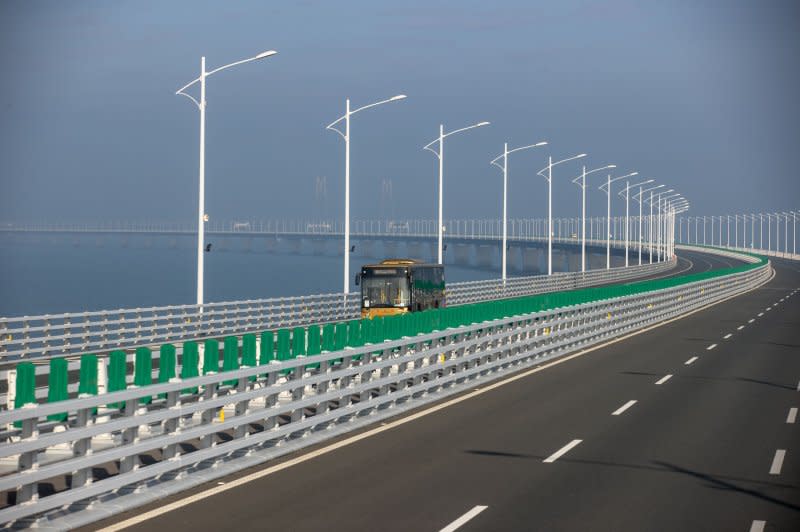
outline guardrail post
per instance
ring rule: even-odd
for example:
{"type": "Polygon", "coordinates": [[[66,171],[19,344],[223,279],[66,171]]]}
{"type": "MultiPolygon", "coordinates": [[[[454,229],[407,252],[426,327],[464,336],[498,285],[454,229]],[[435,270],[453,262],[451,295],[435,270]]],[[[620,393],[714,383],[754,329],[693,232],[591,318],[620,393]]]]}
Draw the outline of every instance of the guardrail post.
{"type": "MultiPolygon", "coordinates": [[[[23,484],[17,489],[16,496],[17,504],[35,502],[38,498],[38,484],[35,482],[31,483],[23,484]]],[[[18,473],[22,473],[36,469],[37,465],[38,449],[20,454],[17,469],[18,473]]],[[[20,435],[22,439],[29,439],[33,440],[38,437],[37,418],[33,417],[22,420],[21,425],[21,431],[20,435]]],[[[29,403],[19,408],[30,408],[35,407],[35,404],[29,403]]]]}
{"type": "MultiPolygon", "coordinates": [[[[120,445],[123,446],[134,444],[138,439],[138,425],[132,425],[122,431],[120,445]]],[[[119,473],[122,474],[132,471],[138,467],[138,455],[129,455],[120,459],[119,473]]],[[[138,409],[138,400],[135,398],[125,401],[124,414],[125,417],[131,419],[136,416],[138,409]]],[[[135,385],[130,388],[138,388],[135,385]]]]}
{"type": "MultiPolygon", "coordinates": [[[[91,467],[85,467],[72,473],[72,479],[71,488],[77,488],[91,483],[93,479],[91,467]]],[[[82,457],[87,455],[91,449],[91,437],[78,439],[73,445],[73,457],[76,458],[82,457]]],[[[82,408],[76,411],[75,426],[76,430],[87,426],[92,415],[91,408],[82,408]]],[[[86,394],[81,394],[85,397],[89,397],[92,395],[86,394]]]]}

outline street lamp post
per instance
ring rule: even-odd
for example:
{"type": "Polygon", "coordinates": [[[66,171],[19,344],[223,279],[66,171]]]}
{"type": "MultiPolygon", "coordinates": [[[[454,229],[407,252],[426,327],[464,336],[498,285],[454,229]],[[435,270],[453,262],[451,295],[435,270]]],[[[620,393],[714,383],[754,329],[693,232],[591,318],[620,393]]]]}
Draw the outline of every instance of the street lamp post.
{"type": "MultiPolygon", "coordinates": [[[[628,267],[629,263],[628,255],[629,241],[629,207],[630,185],[629,181],[626,181],[626,187],[624,190],[624,195],[626,203],[625,228],[625,267],[628,267]]],[[[639,187],[641,193],[641,186],[646,184],[653,183],[653,178],[634,185],[632,187],[639,187]]],[[[641,220],[641,201],[640,204],[640,211],[639,215],[641,220]]],[[[640,232],[641,230],[641,222],[640,223],[640,232]]],[[[622,195],[622,191],[620,191],[620,195],[622,195]]]]}
{"type": "Polygon", "coordinates": [[[370,104],[351,111],[350,106],[350,99],[346,98],[346,110],[345,114],[325,127],[339,134],[345,140],[345,211],[344,234],[344,261],[343,292],[345,295],[349,292],[350,282],[349,274],[350,232],[350,117],[355,114],[365,109],[391,102],[405,99],[406,95],[400,94],[388,99],[370,104]],[[345,131],[343,132],[334,126],[343,120],[345,121],[345,131]]]}
{"type": "Polygon", "coordinates": [[[560,160],[554,163],[551,156],[548,157],[548,166],[536,173],[548,181],[548,275],[552,275],[552,237],[553,233],[552,228],[552,168],[558,164],[585,157],[586,153],[583,153],[578,155],[560,160]],[[542,173],[547,169],[547,177],[542,173]]]}
{"type": "Polygon", "coordinates": [[[253,61],[267,58],[278,53],[271,49],[249,58],[231,63],[207,72],[206,67],[205,56],[201,57],[201,67],[200,76],[177,90],[175,94],[187,97],[197,106],[200,112],[199,157],[199,187],[198,210],[197,273],[196,304],[201,306],[200,313],[204,302],[204,254],[205,250],[204,237],[204,224],[208,219],[205,210],[205,134],[206,94],[206,78],[225,69],[253,61]],[[200,97],[199,101],[184,91],[199,82],[200,84],[200,97]]]}
{"type": "MultiPolygon", "coordinates": [[[[660,203],[662,195],[674,192],[674,188],[654,194],[651,190],[649,198],[651,226],[649,233],[649,240],[650,262],[652,264],[653,246],[653,242],[654,238],[660,238],[660,227],[661,223],[660,212],[660,203]],[[656,215],[658,219],[654,223],[653,216],[654,198],[658,203],[656,215]],[[657,229],[659,233],[655,233],[657,229]]],[[[660,243],[656,242],[656,247],[657,249],[660,243]]],[[[704,231],[705,229],[705,222],[704,224],[704,231]]]]}
{"type": "Polygon", "coordinates": [[[500,168],[503,172],[503,210],[502,233],[502,281],[505,286],[507,274],[507,183],[508,179],[507,168],[508,155],[515,152],[542,146],[547,145],[546,140],[538,143],[508,150],[508,144],[504,142],[504,152],[491,161],[490,164],[500,168]],[[498,162],[501,158],[503,160],[502,167],[498,162]]]}
{"type": "Polygon", "coordinates": [[[585,272],[586,263],[585,259],[586,241],[586,176],[598,171],[616,168],[616,165],[609,165],[591,170],[587,172],[585,165],[582,168],[582,174],[571,181],[580,187],[582,191],[582,206],[581,229],[581,271],[585,272]],[[577,183],[579,179],[581,183],[577,183]]]}
{"type": "Polygon", "coordinates": [[[430,151],[436,155],[439,161],[438,201],[438,264],[443,264],[443,176],[444,140],[448,136],[471,129],[491,124],[487,120],[470,126],[455,130],[445,134],[444,131],[444,126],[440,124],[440,132],[438,138],[423,147],[423,149],[430,151]],[[438,152],[430,146],[438,142],[439,148],[438,152]]]}
{"type": "Polygon", "coordinates": [[[638,175],[638,172],[633,172],[625,175],[616,177],[612,179],[610,174],[607,174],[607,179],[606,183],[597,188],[605,191],[607,195],[607,222],[606,226],[607,260],[607,264],[606,269],[610,269],[610,241],[611,229],[610,225],[611,221],[611,204],[610,200],[611,196],[611,183],[626,178],[638,175]]]}

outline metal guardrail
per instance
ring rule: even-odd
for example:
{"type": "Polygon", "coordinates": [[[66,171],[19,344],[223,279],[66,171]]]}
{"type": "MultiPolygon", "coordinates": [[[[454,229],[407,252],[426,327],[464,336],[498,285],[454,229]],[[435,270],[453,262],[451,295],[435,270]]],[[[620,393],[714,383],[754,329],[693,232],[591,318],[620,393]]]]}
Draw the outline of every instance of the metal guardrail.
{"type": "Polygon", "coordinates": [[[511,372],[627,333],[757,287],[768,280],[772,270],[767,263],[752,269],[647,292],[522,315],[334,352],[184,380],[0,412],[0,425],[18,424],[21,428],[6,434],[6,441],[0,448],[0,460],[14,467],[0,478],[0,490],[16,493],[15,505],[0,509],[0,524],[72,527],[108,516],[76,502],[92,500],[120,512],[391,416],[511,372]],[[66,475],[72,478],[63,491],[39,498],[37,485],[66,475]],[[66,412],[70,415],[66,423],[46,422],[46,416],[66,412]],[[110,466],[106,476],[95,478],[95,469],[110,466]],[[200,394],[184,393],[188,388],[199,388],[200,394]],[[45,512],[52,514],[37,521],[32,518],[45,512]],[[145,398],[154,398],[148,406],[141,403],[145,398]],[[125,405],[121,408],[108,409],[109,404],[125,405]]]}
{"type": "Polygon", "coordinates": [[[499,279],[455,283],[448,288],[448,304],[456,305],[543,293],[570,290],[608,283],[620,282],[648,275],[653,275],[667,271],[675,267],[677,260],[608,269],[592,270],[585,272],[564,272],[537,276],[508,278],[505,283],[499,279]]]}
{"type": "MultiPolygon", "coordinates": [[[[5,318],[0,318],[0,364],[28,360],[43,360],[58,356],[67,356],[90,352],[100,352],[233,334],[355,319],[360,316],[360,294],[333,293],[317,295],[214,303],[202,305],[182,305],[5,318]]],[[[664,262],[632,267],[590,271],[585,273],[560,273],[507,279],[505,291],[500,280],[448,284],[448,304],[455,305],[485,300],[555,291],[627,279],[672,267],[675,263],[664,262]]]]}
{"type": "Polygon", "coordinates": [[[731,247],[715,245],[716,246],[704,246],[696,244],[681,244],[679,243],[675,245],[677,249],[694,249],[702,251],[706,250],[711,247],[718,250],[728,250],[734,253],[736,257],[740,257],[742,253],[753,254],[778,258],[783,258],[789,260],[800,260],[800,254],[790,253],[787,251],[770,250],[744,247],[731,247]]]}

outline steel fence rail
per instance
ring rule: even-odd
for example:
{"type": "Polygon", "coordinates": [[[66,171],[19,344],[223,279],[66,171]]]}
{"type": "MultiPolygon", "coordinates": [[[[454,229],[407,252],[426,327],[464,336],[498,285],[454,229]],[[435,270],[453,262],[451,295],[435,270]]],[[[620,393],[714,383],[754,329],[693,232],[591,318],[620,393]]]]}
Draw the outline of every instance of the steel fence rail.
{"type": "MultiPolygon", "coordinates": [[[[653,281],[623,290],[592,289],[598,294],[611,294],[608,298],[485,321],[377,343],[257,366],[94,396],[83,397],[0,412],[0,426],[14,427],[1,434],[0,460],[13,468],[0,477],[0,489],[15,493],[17,502],[0,510],[0,522],[13,526],[74,527],[106,516],[91,501],[113,511],[122,511],[389,417],[514,371],[614,338],[747,291],[768,281],[772,274],[770,263],[763,263],[671,281],[653,281]],[[71,481],[54,494],[39,497],[38,485],[70,474],[71,481]],[[115,464],[108,474],[95,479],[95,469],[115,464]],[[46,417],[66,413],[67,420],[55,424],[46,417]]],[[[553,298],[552,302],[570,302],[571,298],[553,298]]]]}
{"type": "MultiPolygon", "coordinates": [[[[360,316],[360,296],[356,293],[334,293],[317,295],[212,303],[201,305],[181,305],[4,318],[0,318],[0,365],[23,360],[44,360],[57,356],[66,356],[89,352],[101,352],[169,342],[176,342],[263,330],[348,320],[360,316]]],[[[551,276],[543,275],[509,278],[504,291],[500,280],[454,283],[448,285],[448,304],[457,305],[484,300],[555,291],[601,283],[620,281],[659,272],[674,266],[674,260],[632,267],[590,271],[585,273],[558,273],[551,276]]]]}

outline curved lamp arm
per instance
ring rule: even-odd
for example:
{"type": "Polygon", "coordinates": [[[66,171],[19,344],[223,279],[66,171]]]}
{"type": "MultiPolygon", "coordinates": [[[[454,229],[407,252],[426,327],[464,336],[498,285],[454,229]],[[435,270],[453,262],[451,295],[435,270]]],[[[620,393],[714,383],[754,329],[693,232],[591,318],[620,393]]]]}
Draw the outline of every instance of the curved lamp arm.
{"type": "Polygon", "coordinates": [[[613,164],[602,167],[593,169],[582,174],[573,179],[572,182],[581,186],[577,181],[584,177],[596,172],[609,169],[615,169],[616,165],[613,164]]]}
{"type": "Polygon", "coordinates": [[[421,149],[430,151],[439,157],[440,157],[440,153],[430,148],[432,145],[447,137],[452,135],[458,133],[471,129],[488,125],[491,123],[487,121],[477,123],[470,126],[458,129],[445,134],[440,137],[435,139],[421,149]]]}

